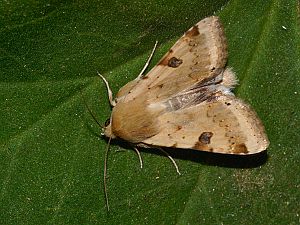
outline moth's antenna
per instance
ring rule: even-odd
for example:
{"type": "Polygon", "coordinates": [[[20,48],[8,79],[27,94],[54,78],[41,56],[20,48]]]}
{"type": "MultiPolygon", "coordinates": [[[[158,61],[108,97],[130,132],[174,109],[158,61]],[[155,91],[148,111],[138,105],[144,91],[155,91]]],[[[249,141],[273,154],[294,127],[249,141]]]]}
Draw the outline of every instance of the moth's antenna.
{"type": "Polygon", "coordinates": [[[85,102],[85,105],[90,114],[95,122],[97,123],[99,127],[103,129],[104,128],[103,125],[101,125],[98,121],[96,117],[87,104],[85,102]]]}
{"type": "Polygon", "coordinates": [[[116,104],[115,100],[113,98],[113,94],[110,88],[108,81],[97,71],[97,72],[100,77],[104,82],[106,86],[108,94],[109,100],[111,106],[114,107],[116,104]]]}
{"type": "Polygon", "coordinates": [[[158,42],[159,41],[156,41],[151,53],[146,62],[146,63],[140,73],[136,79],[141,79],[143,76],[143,74],[147,68],[153,56],[157,46],[158,42]]]}
{"type": "MultiPolygon", "coordinates": [[[[103,178],[104,182],[104,190],[106,203],[107,209],[108,212],[109,210],[109,206],[107,190],[106,177],[107,179],[107,167],[108,155],[110,144],[112,137],[110,137],[108,143],[107,148],[105,153],[104,166],[104,174],[103,178]]],[[[81,95],[83,99],[83,101],[86,107],[94,120],[99,126],[99,127],[103,128],[103,127],[98,121],[94,114],[89,107],[86,102],[82,93],[81,91],[81,95]]]]}
{"type": "MultiPolygon", "coordinates": [[[[110,145],[111,139],[112,139],[110,136],[107,147],[105,154],[104,165],[104,190],[106,203],[107,209],[108,212],[109,210],[109,205],[108,201],[107,186],[106,182],[107,172],[107,163],[108,153],[110,145]]],[[[82,96],[82,92],[81,95],[83,99],[85,105],[95,122],[103,129],[103,127],[98,121],[94,114],[89,107],[86,102],[83,95],[82,96]]]]}
{"type": "Polygon", "coordinates": [[[108,195],[107,186],[107,181],[106,183],[107,177],[107,168],[108,156],[110,144],[112,137],[109,137],[109,139],[105,153],[104,164],[104,173],[103,177],[104,191],[106,203],[107,211],[109,211],[110,210],[109,205],[108,195]]]}
{"type": "Polygon", "coordinates": [[[100,124],[97,119],[95,115],[87,104],[84,96],[82,93],[82,90],[81,92],[81,96],[83,100],[83,102],[85,106],[95,122],[96,122],[101,129],[105,128],[103,126],[103,125],[100,124]]]}

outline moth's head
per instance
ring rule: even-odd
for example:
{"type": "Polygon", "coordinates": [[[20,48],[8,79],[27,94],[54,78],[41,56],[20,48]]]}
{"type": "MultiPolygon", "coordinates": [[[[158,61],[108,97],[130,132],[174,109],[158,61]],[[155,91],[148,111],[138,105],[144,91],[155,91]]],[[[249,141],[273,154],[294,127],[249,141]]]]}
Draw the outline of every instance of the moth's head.
{"type": "Polygon", "coordinates": [[[111,120],[111,118],[108,118],[105,122],[104,127],[102,129],[102,135],[104,135],[109,138],[115,138],[115,136],[112,131],[111,120]]]}

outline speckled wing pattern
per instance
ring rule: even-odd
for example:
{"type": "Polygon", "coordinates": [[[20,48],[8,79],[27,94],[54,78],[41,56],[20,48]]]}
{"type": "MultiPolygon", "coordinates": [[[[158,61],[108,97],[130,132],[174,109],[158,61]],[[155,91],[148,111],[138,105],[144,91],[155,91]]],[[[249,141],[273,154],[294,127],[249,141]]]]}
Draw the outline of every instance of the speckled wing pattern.
{"type": "Polygon", "coordinates": [[[156,101],[170,97],[175,93],[177,93],[198,82],[215,77],[223,71],[227,60],[227,47],[226,40],[223,29],[218,17],[213,16],[203,19],[186,32],[171,48],[153,69],[142,79],[132,81],[119,90],[117,97],[127,96],[125,101],[129,101],[140,95],[144,95],[146,90],[150,98],[155,95],[156,101]]]}
{"type": "Polygon", "coordinates": [[[113,111],[112,122],[112,132],[117,136],[141,146],[154,146],[183,148],[229,154],[252,154],[260,152],[266,149],[269,143],[262,124],[255,112],[245,103],[234,96],[231,90],[237,82],[231,69],[226,68],[227,56],[227,45],[223,29],[218,17],[213,16],[203,19],[185,33],[151,71],[143,77],[130,82],[121,89],[117,96],[117,105],[113,111]],[[128,121],[122,121],[125,116],[128,121]]]}
{"type": "Polygon", "coordinates": [[[209,102],[205,101],[201,103],[184,109],[167,112],[159,117],[159,122],[162,128],[158,134],[143,141],[145,143],[154,146],[160,146],[180,148],[185,148],[213,152],[229,154],[252,154],[260,152],[266,149],[268,145],[268,141],[262,124],[254,111],[249,108],[245,103],[233,96],[227,95],[222,95],[209,102]]]}

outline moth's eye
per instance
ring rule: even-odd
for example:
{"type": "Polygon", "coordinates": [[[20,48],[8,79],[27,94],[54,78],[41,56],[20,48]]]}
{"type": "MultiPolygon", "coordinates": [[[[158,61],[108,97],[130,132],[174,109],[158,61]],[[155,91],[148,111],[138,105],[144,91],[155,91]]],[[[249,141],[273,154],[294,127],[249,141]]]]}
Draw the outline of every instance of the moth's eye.
{"type": "Polygon", "coordinates": [[[110,118],[108,118],[105,122],[105,127],[107,127],[110,123],[110,118]]]}

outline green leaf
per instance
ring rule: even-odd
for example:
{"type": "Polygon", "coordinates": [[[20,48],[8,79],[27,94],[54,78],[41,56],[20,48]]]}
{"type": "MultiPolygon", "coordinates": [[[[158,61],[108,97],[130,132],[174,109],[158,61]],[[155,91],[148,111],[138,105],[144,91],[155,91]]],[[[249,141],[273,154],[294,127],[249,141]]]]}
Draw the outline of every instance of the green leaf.
{"type": "Polygon", "coordinates": [[[0,144],[1,224],[298,224],[300,216],[300,153],[300,103],[299,4],[296,0],[248,1],[237,0],[229,1],[124,1],[30,1],[4,1],[0,7],[0,87],[1,121],[0,144]],[[229,64],[239,76],[240,84],[235,91],[237,95],[252,105],[263,121],[271,143],[267,154],[250,157],[230,157],[191,151],[180,151],[175,149],[171,153],[183,174],[178,176],[171,162],[157,150],[141,150],[145,168],[140,169],[137,156],[130,147],[120,142],[112,142],[108,165],[108,193],[111,211],[107,214],[103,189],[103,169],[106,140],[100,137],[101,130],[88,113],[84,101],[89,106],[101,124],[111,115],[105,87],[95,71],[101,72],[111,84],[114,94],[125,84],[136,77],[143,66],[156,40],[160,43],[152,63],[152,67],[184,31],[203,18],[216,13],[221,17],[229,44],[229,64]]]}

